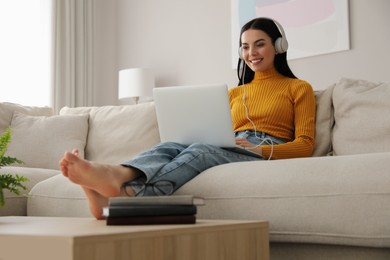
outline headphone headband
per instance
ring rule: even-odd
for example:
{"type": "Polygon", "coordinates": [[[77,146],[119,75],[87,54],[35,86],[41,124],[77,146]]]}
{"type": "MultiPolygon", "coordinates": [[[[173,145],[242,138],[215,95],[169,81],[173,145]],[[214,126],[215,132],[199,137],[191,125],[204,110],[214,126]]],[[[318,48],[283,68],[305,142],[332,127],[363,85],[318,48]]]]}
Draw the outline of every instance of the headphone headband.
{"type": "Polygon", "coordinates": [[[285,34],[284,30],[281,24],[275,20],[270,18],[267,18],[271,20],[272,20],[277,27],[280,33],[281,33],[281,37],[277,38],[275,41],[275,48],[278,53],[283,53],[287,51],[288,47],[288,42],[286,37],[285,34]]]}

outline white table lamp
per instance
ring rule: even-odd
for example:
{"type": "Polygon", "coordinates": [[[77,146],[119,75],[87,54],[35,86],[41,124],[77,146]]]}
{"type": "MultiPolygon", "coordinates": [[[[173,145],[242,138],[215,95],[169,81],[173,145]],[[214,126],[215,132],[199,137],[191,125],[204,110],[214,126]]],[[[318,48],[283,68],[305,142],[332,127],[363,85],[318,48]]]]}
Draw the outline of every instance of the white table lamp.
{"type": "Polygon", "coordinates": [[[155,83],[154,76],[152,70],[148,69],[136,68],[132,68],[130,69],[124,69],[119,71],[119,80],[118,99],[124,99],[131,98],[135,99],[135,102],[138,103],[140,97],[153,97],[153,90],[155,83]]]}

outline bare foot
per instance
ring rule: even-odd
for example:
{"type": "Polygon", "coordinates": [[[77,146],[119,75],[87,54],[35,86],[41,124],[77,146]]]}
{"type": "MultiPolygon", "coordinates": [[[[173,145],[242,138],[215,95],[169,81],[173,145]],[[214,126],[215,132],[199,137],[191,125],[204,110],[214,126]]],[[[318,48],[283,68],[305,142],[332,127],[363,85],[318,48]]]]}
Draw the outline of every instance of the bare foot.
{"type": "Polygon", "coordinates": [[[60,167],[63,175],[69,178],[69,180],[84,187],[91,189],[106,197],[113,197],[121,195],[121,188],[123,183],[138,178],[139,173],[131,168],[118,165],[101,164],[92,162],[79,158],[78,153],[74,151],[73,153],[66,152],[63,158],[60,162],[60,167]]]}
{"type": "Polygon", "coordinates": [[[60,167],[63,175],[69,178],[69,180],[77,184],[81,185],[87,197],[92,215],[96,218],[99,219],[103,218],[102,213],[102,208],[108,205],[108,197],[127,196],[133,191],[127,187],[126,194],[122,188],[122,183],[133,180],[139,177],[139,172],[131,168],[115,165],[101,164],[95,163],[79,158],[79,153],[76,149],[71,152],[66,152],[60,163],[60,167]]]}
{"type": "Polygon", "coordinates": [[[93,190],[89,189],[85,187],[82,187],[87,197],[89,204],[89,208],[92,215],[97,219],[104,219],[103,212],[103,208],[108,206],[108,198],[105,197],[93,190]]]}

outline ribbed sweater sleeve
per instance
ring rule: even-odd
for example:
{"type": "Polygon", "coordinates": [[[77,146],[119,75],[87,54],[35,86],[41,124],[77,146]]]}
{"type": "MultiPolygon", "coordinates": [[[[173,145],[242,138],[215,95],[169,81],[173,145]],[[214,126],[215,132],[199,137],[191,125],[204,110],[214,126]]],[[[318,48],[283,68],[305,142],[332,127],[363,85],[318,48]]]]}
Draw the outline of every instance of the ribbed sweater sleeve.
{"type": "Polygon", "coordinates": [[[231,108],[234,131],[254,130],[267,133],[276,137],[282,138],[288,142],[277,145],[265,145],[261,146],[264,158],[281,159],[312,156],[314,144],[315,118],[315,97],[311,85],[303,80],[289,78],[279,74],[276,70],[272,70],[263,72],[256,72],[254,80],[249,83],[229,90],[231,108]],[[251,120],[256,127],[252,125],[251,120]]]}

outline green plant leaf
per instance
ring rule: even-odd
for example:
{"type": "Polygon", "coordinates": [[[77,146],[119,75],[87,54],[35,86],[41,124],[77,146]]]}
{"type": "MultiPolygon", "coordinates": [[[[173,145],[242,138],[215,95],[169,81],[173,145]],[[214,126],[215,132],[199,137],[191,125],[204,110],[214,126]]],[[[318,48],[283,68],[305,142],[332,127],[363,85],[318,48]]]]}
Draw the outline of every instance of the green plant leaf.
{"type": "Polygon", "coordinates": [[[17,174],[14,176],[10,174],[1,174],[0,177],[0,184],[2,189],[6,189],[15,194],[20,195],[20,190],[27,190],[27,187],[22,184],[24,182],[28,181],[28,179],[22,176],[20,176],[17,174]]]}
{"type": "MultiPolygon", "coordinates": [[[[15,194],[20,195],[21,190],[27,190],[27,187],[23,183],[29,180],[28,179],[17,174],[15,176],[10,174],[0,174],[0,207],[4,205],[5,201],[4,200],[3,191],[8,190],[15,194]]],[[[5,156],[9,142],[11,141],[11,128],[8,128],[0,137],[0,169],[2,166],[6,166],[17,163],[23,164],[23,161],[9,156],[5,156]]]]}
{"type": "Polygon", "coordinates": [[[5,157],[1,157],[0,160],[0,167],[9,165],[17,163],[22,164],[24,163],[22,161],[12,157],[7,156],[5,157]]]}
{"type": "Polygon", "coordinates": [[[7,128],[7,129],[0,138],[0,158],[4,158],[3,157],[7,150],[8,144],[10,143],[11,139],[11,128],[7,128]]]}
{"type": "Polygon", "coordinates": [[[4,206],[5,203],[3,191],[1,187],[0,188],[0,208],[4,206]]]}

